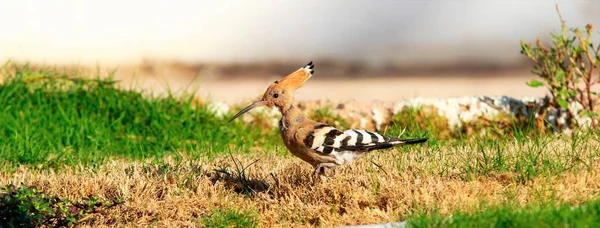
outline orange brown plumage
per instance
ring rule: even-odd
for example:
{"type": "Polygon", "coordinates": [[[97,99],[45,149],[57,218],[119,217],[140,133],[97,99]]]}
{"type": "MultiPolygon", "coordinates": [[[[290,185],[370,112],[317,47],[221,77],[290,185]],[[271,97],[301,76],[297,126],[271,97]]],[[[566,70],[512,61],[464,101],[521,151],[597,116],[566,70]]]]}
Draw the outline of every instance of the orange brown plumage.
{"type": "Polygon", "coordinates": [[[280,134],[286,147],[292,154],[313,166],[315,175],[324,173],[326,168],[334,168],[348,163],[370,151],[390,148],[397,145],[406,145],[427,142],[426,138],[406,140],[384,136],[379,133],[353,129],[342,131],[332,126],[311,120],[303,116],[299,109],[293,106],[293,93],[305,83],[314,73],[314,64],[311,62],[280,80],[273,83],[268,87],[261,100],[252,103],[233,116],[230,122],[246,112],[258,106],[277,107],[282,115],[279,125],[280,134]]]}

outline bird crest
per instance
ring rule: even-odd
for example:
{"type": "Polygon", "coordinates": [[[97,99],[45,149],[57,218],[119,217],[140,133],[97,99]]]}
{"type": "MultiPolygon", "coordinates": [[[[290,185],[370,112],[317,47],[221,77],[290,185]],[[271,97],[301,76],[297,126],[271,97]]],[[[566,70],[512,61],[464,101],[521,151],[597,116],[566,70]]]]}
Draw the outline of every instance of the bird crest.
{"type": "Polygon", "coordinates": [[[295,90],[301,87],[307,80],[311,78],[314,73],[314,66],[312,62],[313,61],[311,61],[303,67],[285,77],[276,83],[277,86],[280,86],[289,89],[295,90]]]}

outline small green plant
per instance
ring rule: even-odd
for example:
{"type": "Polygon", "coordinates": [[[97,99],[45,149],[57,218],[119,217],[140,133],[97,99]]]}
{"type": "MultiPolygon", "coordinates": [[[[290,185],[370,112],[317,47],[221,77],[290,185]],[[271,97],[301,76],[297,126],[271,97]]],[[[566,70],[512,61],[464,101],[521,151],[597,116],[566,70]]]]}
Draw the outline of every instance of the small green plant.
{"type": "Polygon", "coordinates": [[[220,209],[214,211],[212,215],[203,219],[203,224],[207,227],[219,227],[217,228],[226,227],[258,227],[257,221],[258,219],[256,214],[248,211],[239,211],[235,209],[228,209],[226,210],[220,209]]]}
{"type": "Polygon", "coordinates": [[[559,34],[551,33],[552,42],[550,48],[543,44],[539,37],[535,46],[521,40],[521,53],[526,56],[534,62],[533,73],[539,76],[544,82],[533,79],[526,84],[531,87],[537,87],[546,86],[550,94],[548,105],[540,107],[539,118],[543,120],[548,113],[549,108],[557,110],[567,110],[566,126],[573,127],[583,123],[576,123],[575,115],[583,115],[591,118],[591,127],[598,128],[598,113],[594,111],[599,99],[599,94],[591,89],[600,82],[600,75],[596,70],[600,65],[600,45],[595,45],[590,41],[593,31],[593,24],[587,24],[583,33],[579,28],[567,28],[566,23],[559,11],[558,4],[556,8],[561,22],[561,30],[559,34]]]}
{"type": "Polygon", "coordinates": [[[0,227],[27,227],[50,226],[72,226],[77,224],[81,218],[88,214],[96,213],[105,208],[110,208],[123,202],[120,200],[102,201],[95,197],[85,199],[82,201],[73,201],[69,199],[62,199],[57,196],[51,196],[44,193],[37,189],[23,185],[17,187],[11,184],[1,187],[0,190],[0,227]]]}

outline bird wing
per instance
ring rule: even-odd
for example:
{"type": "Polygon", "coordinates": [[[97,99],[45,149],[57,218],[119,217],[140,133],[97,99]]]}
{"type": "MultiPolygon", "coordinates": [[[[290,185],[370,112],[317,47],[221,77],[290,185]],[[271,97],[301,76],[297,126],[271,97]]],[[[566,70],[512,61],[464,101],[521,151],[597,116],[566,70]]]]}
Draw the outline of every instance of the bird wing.
{"type": "Polygon", "coordinates": [[[312,149],[325,154],[329,154],[334,151],[359,151],[364,152],[379,149],[384,149],[393,147],[394,145],[419,143],[427,141],[427,139],[415,139],[403,140],[395,138],[391,138],[380,134],[376,132],[371,132],[363,130],[349,129],[351,130],[342,131],[330,125],[321,123],[316,124],[312,132],[308,134],[304,141],[305,145],[312,149]]]}

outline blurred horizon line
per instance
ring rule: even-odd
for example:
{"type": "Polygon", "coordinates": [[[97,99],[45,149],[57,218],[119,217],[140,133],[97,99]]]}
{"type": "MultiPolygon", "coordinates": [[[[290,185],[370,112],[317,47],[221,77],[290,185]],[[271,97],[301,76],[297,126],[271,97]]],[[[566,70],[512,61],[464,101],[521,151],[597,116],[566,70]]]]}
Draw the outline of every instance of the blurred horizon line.
{"type": "Polygon", "coordinates": [[[136,64],[79,64],[75,63],[65,64],[48,63],[29,61],[7,60],[3,65],[14,64],[21,66],[26,65],[35,69],[48,68],[60,69],[67,72],[96,71],[109,72],[115,69],[118,74],[123,75],[128,73],[151,76],[159,75],[183,78],[187,77],[222,80],[249,79],[255,79],[285,76],[290,72],[309,61],[313,61],[316,66],[316,80],[344,78],[352,79],[365,78],[396,78],[425,76],[430,77],[488,77],[513,72],[517,75],[528,75],[523,73],[530,71],[533,64],[525,58],[518,62],[506,63],[466,60],[441,64],[437,62],[429,64],[407,64],[391,63],[372,65],[359,61],[335,60],[328,58],[317,58],[304,61],[284,61],[280,60],[268,61],[240,62],[222,63],[173,61],[145,59],[136,64]]]}

